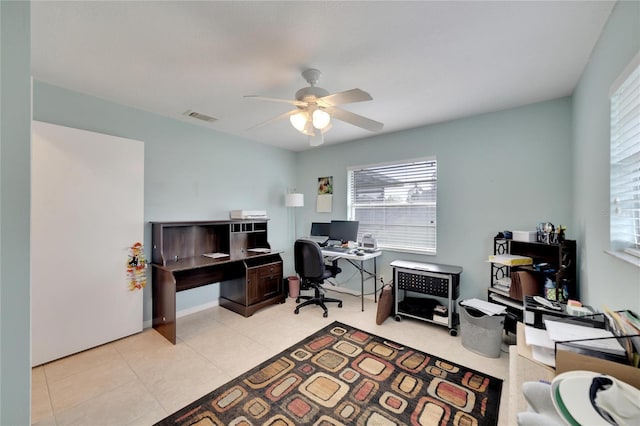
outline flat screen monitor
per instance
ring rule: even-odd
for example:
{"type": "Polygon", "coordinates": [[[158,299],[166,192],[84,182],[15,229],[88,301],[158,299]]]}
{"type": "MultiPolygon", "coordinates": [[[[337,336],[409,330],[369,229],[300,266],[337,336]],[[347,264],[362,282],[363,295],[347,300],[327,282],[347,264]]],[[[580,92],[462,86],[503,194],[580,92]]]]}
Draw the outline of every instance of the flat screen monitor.
{"type": "Polygon", "coordinates": [[[359,222],[357,221],[333,220],[331,223],[329,235],[329,240],[341,241],[343,244],[352,241],[357,241],[359,222]]]}
{"type": "Polygon", "coordinates": [[[317,236],[328,237],[330,232],[331,223],[312,222],[310,235],[313,236],[317,236]]]}

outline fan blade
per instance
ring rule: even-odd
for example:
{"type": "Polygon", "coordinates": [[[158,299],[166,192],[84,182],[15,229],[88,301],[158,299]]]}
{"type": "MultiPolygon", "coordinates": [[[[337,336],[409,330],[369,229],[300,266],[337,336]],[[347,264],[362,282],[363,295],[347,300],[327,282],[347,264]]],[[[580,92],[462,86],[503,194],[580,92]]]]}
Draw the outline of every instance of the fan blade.
{"type": "Polygon", "coordinates": [[[360,89],[354,89],[325,96],[318,99],[317,100],[318,105],[325,107],[335,106],[338,105],[372,100],[370,94],[360,89]]]}
{"type": "Polygon", "coordinates": [[[271,124],[275,122],[289,117],[301,111],[299,110],[301,109],[293,109],[266,121],[255,125],[248,128],[247,130],[249,130],[265,126],[271,124]]]}
{"type": "Polygon", "coordinates": [[[308,106],[308,103],[306,102],[294,100],[275,98],[265,97],[254,95],[246,95],[243,97],[247,98],[251,98],[253,99],[269,101],[285,103],[291,104],[297,106],[304,107],[308,106]]]}
{"type": "Polygon", "coordinates": [[[362,128],[370,131],[375,132],[382,130],[384,124],[376,121],[351,112],[341,109],[332,107],[328,107],[324,109],[330,113],[332,117],[345,122],[362,128]]]}

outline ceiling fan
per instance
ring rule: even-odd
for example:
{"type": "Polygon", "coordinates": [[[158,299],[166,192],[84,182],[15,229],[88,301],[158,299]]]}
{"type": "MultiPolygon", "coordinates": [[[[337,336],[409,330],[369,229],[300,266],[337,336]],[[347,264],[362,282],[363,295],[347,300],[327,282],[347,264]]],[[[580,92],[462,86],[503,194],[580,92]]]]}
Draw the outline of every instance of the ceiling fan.
{"type": "Polygon", "coordinates": [[[379,122],[336,107],[345,104],[372,100],[371,96],[366,92],[357,88],[333,94],[322,88],[316,86],[322,72],[316,69],[308,69],[302,72],[302,76],[310,85],[299,90],[295,93],[295,100],[265,97],[254,95],[244,96],[248,98],[293,104],[296,108],[253,127],[260,127],[288,117],[292,125],[300,132],[309,136],[310,146],[320,146],[324,141],[323,134],[331,128],[331,118],[336,119],[373,132],[380,131],[384,125],[379,122]]]}

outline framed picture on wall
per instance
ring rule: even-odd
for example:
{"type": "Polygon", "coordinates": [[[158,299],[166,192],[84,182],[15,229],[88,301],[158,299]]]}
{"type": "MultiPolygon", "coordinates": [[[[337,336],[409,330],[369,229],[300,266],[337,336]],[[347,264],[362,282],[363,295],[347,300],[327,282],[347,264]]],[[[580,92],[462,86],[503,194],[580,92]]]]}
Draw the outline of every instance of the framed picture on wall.
{"type": "Polygon", "coordinates": [[[330,213],[332,209],[333,180],[332,175],[327,177],[319,177],[318,180],[317,211],[317,212],[322,213],[330,213]]]}
{"type": "Polygon", "coordinates": [[[319,177],[318,180],[318,195],[329,194],[333,194],[333,179],[332,175],[327,177],[319,177]]]}

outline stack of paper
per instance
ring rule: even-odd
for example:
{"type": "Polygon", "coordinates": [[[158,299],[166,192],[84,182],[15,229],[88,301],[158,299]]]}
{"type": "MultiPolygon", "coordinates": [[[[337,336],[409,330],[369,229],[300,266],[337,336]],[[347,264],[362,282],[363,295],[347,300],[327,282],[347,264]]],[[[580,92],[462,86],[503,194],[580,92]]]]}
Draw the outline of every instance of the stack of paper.
{"type": "Polygon", "coordinates": [[[269,248],[253,248],[246,250],[250,252],[261,253],[267,253],[271,252],[271,249],[269,248]]]}
{"type": "Polygon", "coordinates": [[[591,350],[595,350],[606,353],[623,356],[626,355],[626,351],[618,341],[612,332],[604,329],[595,328],[549,320],[545,320],[545,325],[550,339],[556,342],[567,342],[571,345],[580,348],[591,350]]]}
{"type": "Polygon", "coordinates": [[[555,344],[549,337],[546,330],[535,328],[531,326],[525,326],[525,338],[527,345],[531,346],[533,359],[539,362],[555,368],[555,344]]]}
{"type": "Polygon", "coordinates": [[[459,303],[464,306],[468,306],[476,309],[488,315],[496,315],[503,314],[506,310],[506,306],[496,304],[475,298],[462,301],[459,303]]]}
{"type": "Polygon", "coordinates": [[[209,257],[215,259],[219,258],[228,257],[229,255],[230,254],[222,253],[204,253],[203,256],[209,257]]]}
{"type": "Polygon", "coordinates": [[[560,321],[545,320],[545,324],[546,330],[535,328],[531,326],[525,326],[525,334],[526,344],[531,347],[532,351],[533,359],[544,364],[555,367],[555,355],[556,343],[561,344],[565,347],[594,351],[617,356],[625,356],[626,352],[613,333],[608,330],[573,324],[560,321]]]}

